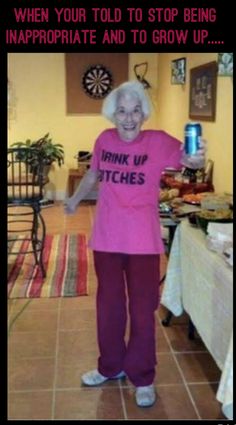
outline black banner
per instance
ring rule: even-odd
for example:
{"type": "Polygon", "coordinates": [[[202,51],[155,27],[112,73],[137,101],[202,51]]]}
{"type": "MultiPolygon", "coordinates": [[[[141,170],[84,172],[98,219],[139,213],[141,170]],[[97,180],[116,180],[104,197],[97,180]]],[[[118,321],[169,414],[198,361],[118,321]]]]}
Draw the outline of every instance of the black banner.
{"type": "Polygon", "coordinates": [[[8,52],[39,51],[71,51],[92,52],[96,51],[119,52],[126,51],[139,52],[143,51],[152,52],[183,52],[232,51],[233,47],[232,32],[233,34],[232,11],[223,1],[205,0],[170,0],[116,1],[103,3],[99,1],[57,0],[50,1],[42,0],[24,1],[8,1],[2,14],[2,44],[8,52]]]}

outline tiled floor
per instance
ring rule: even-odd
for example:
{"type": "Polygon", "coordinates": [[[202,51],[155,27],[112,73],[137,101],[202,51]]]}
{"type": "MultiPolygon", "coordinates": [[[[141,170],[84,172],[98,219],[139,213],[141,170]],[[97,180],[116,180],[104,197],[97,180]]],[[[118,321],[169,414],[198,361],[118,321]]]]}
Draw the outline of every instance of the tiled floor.
{"type": "MultiPolygon", "coordinates": [[[[174,318],[168,328],[162,326],[161,319],[165,317],[166,311],[162,305],[156,315],[157,331],[157,350],[158,360],[155,383],[158,398],[156,404],[149,408],[138,408],[134,400],[134,388],[128,379],[105,383],[101,387],[91,388],[81,386],[80,376],[84,372],[95,367],[98,354],[96,340],[95,303],[96,281],[90,252],[89,285],[89,295],[76,298],[32,299],[9,300],[8,377],[8,419],[57,420],[65,419],[78,420],[102,420],[173,419],[224,419],[220,406],[215,397],[220,376],[220,371],[197,334],[193,341],[187,338],[187,317],[174,318]]],[[[81,232],[89,235],[93,218],[94,206],[84,203],[74,216],[65,216],[61,204],[43,210],[48,233],[70,233],[81,232]]],[[[165,268],[165,258],[162,257],[162,273],[165,268]]]]}

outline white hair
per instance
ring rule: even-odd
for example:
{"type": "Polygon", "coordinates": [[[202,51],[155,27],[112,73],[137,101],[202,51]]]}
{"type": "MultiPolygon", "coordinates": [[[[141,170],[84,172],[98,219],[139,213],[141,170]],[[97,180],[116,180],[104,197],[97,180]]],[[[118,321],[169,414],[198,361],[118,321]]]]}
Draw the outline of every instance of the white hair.
{"type": "Polygon", "coordinates": [[[123,83],[115,89],[112,90],[105,99],[103,103],[102,110],[102,115],[115,124],[115,117],[114,115],[116,111],[117,106],[117,102],[120,96],[127,93],[135,95],[139,100],[141,104],[141,107],[145,120],[148,119],[151,113],[151,109],[149,100],[144,90],[143,86],[140,82],[136,81],[130,81],[123,83]]]}

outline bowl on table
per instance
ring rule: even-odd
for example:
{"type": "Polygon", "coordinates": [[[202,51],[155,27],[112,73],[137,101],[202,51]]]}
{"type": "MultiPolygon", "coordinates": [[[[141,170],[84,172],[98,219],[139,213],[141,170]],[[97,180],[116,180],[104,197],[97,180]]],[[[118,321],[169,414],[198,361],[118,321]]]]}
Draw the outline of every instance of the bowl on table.
{"type": "Polygon", "coordinates": [[[208,225],[210,222],[221,223],[229,223],[233,222],[233,211],[229,209],[221,209],[223,210],[217,209],[219,210],[200,210],[202,211],[196,213],[196,221],[198,226],[207,234],[207,229],[208,225]]]}

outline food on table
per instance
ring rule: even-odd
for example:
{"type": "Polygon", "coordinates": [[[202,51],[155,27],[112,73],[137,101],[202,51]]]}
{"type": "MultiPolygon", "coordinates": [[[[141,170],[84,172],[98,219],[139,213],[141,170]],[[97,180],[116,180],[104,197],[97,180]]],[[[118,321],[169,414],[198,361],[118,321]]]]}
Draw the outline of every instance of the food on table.
{"type": "Polygon", "coordinates": [[[209,195],[202,199],[201,203],[201,207],[204,209],[214,210],[221,209],[226,209],[230,207],[229,197],[228,199],[226,196],[220,195],[214,194],[216,195],[209,195]]]}
{"type": "Polygon", "coordinates": [[[200,204],[202,200],[206,195],[207,197],[207,192],[201,192],[203,193],[191,194],[186,194],[182,197],[184,202],[186,202],[196,204],[200,204]]]}
{"type": "Polygon", "coordinates": [[[177,189],[162,189],[161,191],[160,189],[159,200],[160,202],[164,202],[169,201],[179,196],[179,190],[177,189]]]}
{"type": "Polygon", "coordinates": [[[229,209],[225,209],[209,210],[205,209],[207,210],[202,210],[196,214],[200,217],[209,220],[215,220],[232,219],[233,217],[233,211],[229,209]]]}

